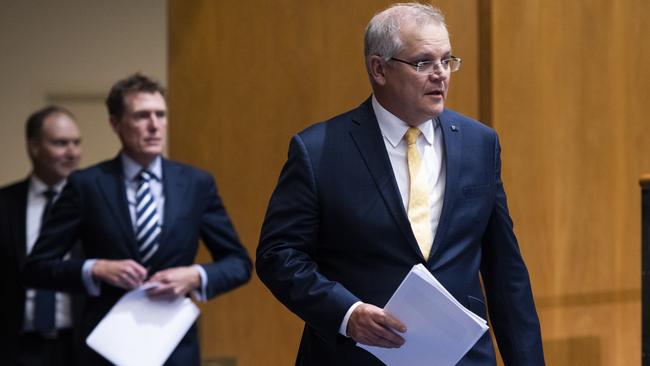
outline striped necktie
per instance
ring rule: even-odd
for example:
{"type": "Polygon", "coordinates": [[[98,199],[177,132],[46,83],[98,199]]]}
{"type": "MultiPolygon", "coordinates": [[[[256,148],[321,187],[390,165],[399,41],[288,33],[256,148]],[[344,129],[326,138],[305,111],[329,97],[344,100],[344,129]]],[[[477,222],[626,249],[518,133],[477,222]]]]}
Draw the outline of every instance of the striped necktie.
{"type": "Polygon", "coordinates": [[[158,249],[161,230],[160,220],[157,210],[157,205],[151,191],[150,181],[156,178],[149,172],[143,169],[137,178],[138,185],[136,195],[136,238],[139,252],[141,256],[143,264],[147,264],[153,255],[158,249]]]}
{"type": "Polygon", "coordinates": [[[408,146],[407,151],[407,161],[410,179],[409,200],[407,214],[415,237],[425,260],[428,260],[432,244],[433,238],[430,213],[431,207],[429,201],[430,193],[424,168],[422,166],[422,160],[417,147],[417,139],[420,134],[420,130],[411,126],[405,135],[408,146]]]}
{"type": "MultiPolygon", "coordinates": [[[[46,336],[52,334],[55,329],[55,311],[56,303],[55,292],[51,290],[41,289],[35,290],[34,305],[34,316],[33,325],[35,330],[39,333],[46,336]]],[[[50,212],[56,196],[56,191],[49,189],[43,192],[46,199],[46,203],[41,218],[41,226],[40,231],[42,232],[43,226],[50,212]]]]}

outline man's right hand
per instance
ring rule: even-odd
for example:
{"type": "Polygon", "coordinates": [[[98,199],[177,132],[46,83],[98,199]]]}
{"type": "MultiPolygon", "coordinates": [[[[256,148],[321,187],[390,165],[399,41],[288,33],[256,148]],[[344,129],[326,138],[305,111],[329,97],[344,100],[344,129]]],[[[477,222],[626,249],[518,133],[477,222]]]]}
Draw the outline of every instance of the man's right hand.
{"type": "Polygon", "coordinates": [[[98,259],[93,266],[91,271],[94,278],[101,280],[114,286],[129,290],[140,286],[144,281],[147,276],[147,270],[138,263],[130,259],[126,260],[108,260],[98,259]]]}
{"type": "Polygon", "coordinates": [[[347,328],[347,334],[358,343],[387,348],[398,348],[402,346],[405,341],[397,332],[403,333],[406,332],[406,326],[398,320],[380,308],[373,305],[363,303],[357,306],[353,311],[348,321],[347,328]]]}

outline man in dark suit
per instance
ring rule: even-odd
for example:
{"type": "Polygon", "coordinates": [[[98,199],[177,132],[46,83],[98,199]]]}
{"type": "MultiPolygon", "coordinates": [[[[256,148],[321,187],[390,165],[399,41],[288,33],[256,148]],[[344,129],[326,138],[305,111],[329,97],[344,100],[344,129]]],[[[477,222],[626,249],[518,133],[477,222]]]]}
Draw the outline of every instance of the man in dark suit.
{"type": "MultiPolygon", "coordinates": [[[[366,65],[373,91],[373,96],[357,108],[300,132],[291,141],[287,160],[269,204],[257,252],[256,270],[259,276],[277,298],[306,322],[296,364],[301,365],[382,365],[380,361],[354,343],[393,348],[404,344],[405,324],[381,309],[414,264],[423,263],[460,303],[485,319],[489,308],[490,321],[506,365],[544,365],[539,323],[534,304],[528,275],[513,230],[500,173],[500,149],[497,135],[492,129],[444,107],[451,73],[460,67],[460,59],[453,56],[444,18],[439,10],[420,4],[398,4],[379,13],[370,21],[365,34],[366,65]],[[481,286],[482,277],[488,307],[481,286]]],[[[460,361],[458,365],[495,365],[495,353],[488,331],[460,361]]]]}
{"type": "MultiPolygon", "coordinates": [[[[162,300],[175,298],[193,293],[203,301],[241,285],[250,278],[251,262],[240,242],[219,197],[214,180],[209,173],[162,157],[166,138],[167,114],[163,90],[157,83],[142,75],[136,74],[116,83],[112,88],[107,99],[111,125],[122,144],[122,149],[116,158],[80,171],[72,175],[25,266],[24,276],[28,285],[72,291],[86,291],[89,295],[84,315],[83,334],[87,335],[125,292],[146,282],[159,282],[158,286],[147,291],[150,298],[162,300]],[[60,261],[61,257],[78,238],[82,242],[87,261],[60,261]],[[212,256],[214,262],[193,266],[200,238],[212,256]]],[[[192,326],[167,361],[167,365],[199,365],[200,361],[196,326],[192,326]]],[[[107,363],[86,346],[83,350],[84,364],[97,365],[107,363]]]]}
{"type": "Polygon", "coordinates": [[[32,165],[32,172],[28,178],[0,189],[0,249],[4,263],[1,270],[2,292],[6,297],[1,303],[0,316],[2,320],[1,335],[2,359],[11,365],[74,365],[74,346],[73,325],[75,321],[72,311],[73,301],[68,294],[23,288],[20,278],[20,271],[40,232],[42,219],[47,215],[51,207],[66,183],[66,178],[78,165],[81,153],[80,132],[72,114],[62,107],[48,106],[35,112],[27,119],[26,126],[27,151],[32,165]]]}

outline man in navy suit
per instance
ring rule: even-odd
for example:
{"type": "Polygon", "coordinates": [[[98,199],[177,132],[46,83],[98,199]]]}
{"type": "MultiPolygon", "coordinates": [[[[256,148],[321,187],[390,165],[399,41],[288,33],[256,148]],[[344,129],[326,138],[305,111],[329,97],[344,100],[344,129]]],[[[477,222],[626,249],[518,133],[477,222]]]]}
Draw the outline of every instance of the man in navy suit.
{"type": "MultiPolygon", "coordinates": [[[[250,278],[251,262],[239,240],[218,194],[214,180],[209,173],[162,157],[166,138],[167,110],[162,88],[146,76],[136,74],[115,83],[106,101],[112,127],[122,143],[122,150],[115,158],[71,175],[68,183],[45,225],[43,232],[25,266],[24,277],[28,285],[70,291],[84,291],[89,294],[84,319],[83,334],[87,335],[125,292],[147,282],[158,282],[158,286],[147,291],[150,297],[162,301],[194,293],[199,300],[204,301],[241,285],[250,278]],[[60,261],[61,256],[80,238],[87,261],[60,261]],[[213,262],[199,265],[193,264],[200,238],[213,258],[213,262]]],[[[166,365],[200,365],[199,346],[196,327],[192,326],[167,361],[166,365]]],[[[97,365],[107,363],[98,355],[85,346],[83,358],[84,364],[97,365]]]]}
{"type": "MultiPolygon", "coordinates": [[[[375,15],[366,29],[365,40],[366,67],[374,94],[358,108],[308,128],[294,136],[290,143],[288,157],[268,207],[257,252],[256,270],[259,276],[277,298],[306,322],[297,358],[297,365],[382,365],[380,361],[354,343],[393,348],[404,344],[405,325],[382,309],[412,266],[421,262],[460,303],[484,319],[488,315],[506,365],[544,365],[539,323],[535,308],[528,274],[515,238],[500,174],[500,149],[497,135],[492,129],[444,107],[451,73],[460,67],[460,59],[453,56],[444,18],[439,10],[420,4],[397,4],[375,15]]],[[[484,334],[460,361],[458,365],[493,365],[497,363],[489,332],[484,334]]]]}
{"type": "Polygon", "coordinates": [[[23,288],[20,276],[21,269],[39,234],[43,218],[65,185],[67,176],[77,168],[81,155],[81,138],[79,129],[71,112],[59,106],[47,106],[30,115],[25,125],[27,150],[32,166],[30,177],[0,189],[0,251],[4,263],[1,269],[2,292],[6,297],[1,303],[0,319],[3,325],[0,329],[3,364],[28,366],[61,365],[74,365],[75,322],[79,320],[71,309],[78,310],[79,301],[64,293],[56,293],[23,288]]]}

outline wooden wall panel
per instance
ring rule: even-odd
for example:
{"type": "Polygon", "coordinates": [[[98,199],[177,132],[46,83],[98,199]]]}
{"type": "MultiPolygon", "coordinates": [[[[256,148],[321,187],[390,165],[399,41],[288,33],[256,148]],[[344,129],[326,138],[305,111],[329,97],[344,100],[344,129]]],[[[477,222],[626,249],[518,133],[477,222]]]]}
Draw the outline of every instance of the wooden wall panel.
{"type": "MultiPolygon", "coordinates": [[[[304,127],[357,106],[370,94],[363,58],[362,42],[364,28],[373,14],[387,5],[388,1],[359,0],[304,1],[292,0],[264,1],[193,1],[169,0],[169,63],[170,154],[172,158],[197,165],[214,173],[227,208],[249,252],[254,254],[265,209],[285,158],[290,137],[304,127]]],[[[288,365],[294,362],[302,322],[276,301],[257,279],[253,279],[247,286],[202,306],[201,337],[204,357],[236,357],[239,365],[288,365]]],[[[449,105],[473,117],[478,117],[478,14],[475,0],[444,0],[436,3],[447,13],[455,53],[463,58],[463,70],[454,75],[449,105]]],[[[206,258],[203,252],[198,260],[206,258]]]]}
{"type": "Polygon", "coordinates": [[[632,365],[640,363],[640,221],[638,177],[650,169],[650,124],[647,119],[647,104],[650,99],[650,52],[647,47],[650,31],[646,14],[650,14],[650,2],[642,0],[609,1],[517,0],[493,0],[491,4],[492,20],[492,99],[493,125],[500,133],[503,150],[504,178],[517,231],[531,274],[550,365],[596,365],[632,365]],[[567,345],[580,341],[583,350],[576,354],[567,345]]]}

